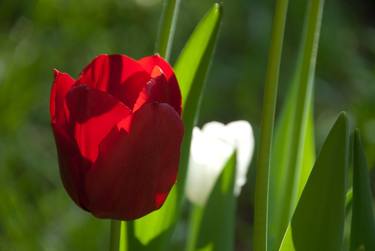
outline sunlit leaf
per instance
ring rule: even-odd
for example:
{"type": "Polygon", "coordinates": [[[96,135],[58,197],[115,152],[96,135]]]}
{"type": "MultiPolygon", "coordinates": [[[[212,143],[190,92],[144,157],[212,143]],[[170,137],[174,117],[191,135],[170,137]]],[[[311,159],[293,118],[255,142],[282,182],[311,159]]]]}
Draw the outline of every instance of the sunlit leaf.
{"type": "Polygon", "coordinates": [[[341,114],[330,132],[323,146],[303,191],[294,214],[290,223],[279,250],[284,251],[341,251],[343,244],[343,236],[345,216],[345,209],[346,187],[349,159],[349,129],[348,120],[345,114],[341,114]]]}
{"type": "Polygon", "coordinates": [[[210,64],[212,60],[217,39],[222,16],[222,8],[220,4],[214,4],[214,5],[198,25],[178,58],[175,69],[177,77],[181,87],[183,107],[183,119],[185,130],[181,153],[180,166],[177,186],[179,199],[182,199],[185,187],[185,182],[187,170],[187,165],[189,156],[191,136],[193,128],[196,124],[199,113],[201,101],[203,95],[204,87],[210,64]]]}

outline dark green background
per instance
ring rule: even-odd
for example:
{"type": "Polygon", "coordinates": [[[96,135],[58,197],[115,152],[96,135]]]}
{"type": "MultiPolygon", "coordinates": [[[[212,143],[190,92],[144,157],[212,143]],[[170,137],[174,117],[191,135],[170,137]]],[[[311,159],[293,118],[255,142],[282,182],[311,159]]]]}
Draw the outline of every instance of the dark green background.
{"type": "MultiPolygon", "coordinates": [[[[55,148],[49,123],[49,93],[53,78],[52,69],[57,68],[76,77],[84,66],[96,55],[102,53],[122,53],[138,58],[153,53],[161,9],[161,0],[68,0],[0,0],[0,251],[19,251],[106,250],[108,242],[108,222],[95,219],[75,206],[63,191],[58,172],[55,148]]],[[[315,106],[316,136],[318,148],[340,110],[348,110],[353,124],[361,129],[371,168],[375,165],[375,5],[372,0],[327,0],[324,16],[315,87],[315,106]]],[[[257,135],[261,113],[261,104],[274,1],[268,0],[226,0],[224,4],[224,18],[216,53],[209,77],[200,118],[200,124],[213,120],[225,122],[238,119],[248,119],[252,124],[257,135]]],[[[304,15],[306,1],[291,0],[281,77],[279,105],[281,105],[293,74],[304,15]]],[[[212,4],[212,0],[181,0],[182,4],[173,50],[172,63],[175,60],[196,23],[212,4]]],[[[251,192],[253,185],[251,181],[241,195],[238,210],[237,239],[237,250],[249,250],[252,218],[251,192]]],[[[187,230],[183,220],[174,238],[176,245],[182,242],[187,230]]]]}

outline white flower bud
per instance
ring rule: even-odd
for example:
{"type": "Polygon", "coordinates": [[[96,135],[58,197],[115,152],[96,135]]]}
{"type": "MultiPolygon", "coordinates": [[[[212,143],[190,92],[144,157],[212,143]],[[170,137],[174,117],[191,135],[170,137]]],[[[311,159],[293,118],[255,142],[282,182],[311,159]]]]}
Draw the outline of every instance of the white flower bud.
{"type": "Polygon", "coordinates": [[[189,165],[186,186],[186,193],[189,200],[194,203],[203,206],[206,202],[212,190],[226,163],[235,150],[237,151],[236,168],[236,178],[234,191],[236,196],[240,195],[241,187],[245,184],[247,172],[254,150],[254,139],[252,129],[250,125],[247,121],[236,121],[225,125],[218,122],[210,122],[203,126],[202,130],[196,127],[193,130],[190,153],[189,165]]]}

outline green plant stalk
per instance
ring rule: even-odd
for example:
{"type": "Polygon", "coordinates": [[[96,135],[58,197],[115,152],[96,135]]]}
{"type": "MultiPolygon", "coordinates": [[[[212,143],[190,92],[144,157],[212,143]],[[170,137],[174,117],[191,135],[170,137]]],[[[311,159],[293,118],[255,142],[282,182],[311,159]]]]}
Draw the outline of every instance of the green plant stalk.
{"type": "Polygon", "coordinates": [[[186,251],[194,251],[196,246],[197,241],[201,222],[203,214],[203,209],[201,206],[195,205],[193,203],[192,207],[191,214],[189,221],[190,221],[189,226],[189,231],[187,243],[186,247],[186,251]]]}
{"type": "Polygon", "coordinates": [[[155,50],[161,56],[170,61],[170,58],[174,37],[176,25],[178,18],[179,9],[181,0],[165,0],[163,7],[163,12],[160,25],[158,37],[155,50]]]}
{"type": "Polygon", "coordinates": [[[286,20],[288,8],[288,0],[277,0],[273,23],[271,42],[266,76],[263,106],[260,141],[257,163],[256,185],[255,192],[255,197],[254,250],[259,251],[267,251],[268,231],[268,199],[270,162],[273,132],[278,88],[280,67],[284,37],[286,20]]]}
{"type": "MultiPolygon", "coordinates": [[[[316,61],[318,49],[318,45],[320,36],[320,30],[323,12],[324,0],[310,0],[308,9],[307,24],[307,29],[304,37],[301,69],[299,77],[300,77],[297,94],[299,98],[297,101],[295,117],[295,127],[292,132],[291,152],[297,153],[292,156],[289,165],[296,170],[290,172],[288,184],[292,184],[286,187],[285,199],[283,203],[289,210],[283,210],[284,215],[282,218],[292,219],[291,218],[297,204],[299,189],[298,190],[303,156],[303,151],[298,150],[303,148],[305,138],[304,136],[307,129],[307,118],[309,110],[309,106],[311,102],[313,94],[314,77],[316,65],[316,61]]],[[[286,230],[287,226],[287,221],[281,230],[286,230]]]]}
{"type": "Polygon", "coordinates": [[[129,242],[128,237],[127,239],[128,234],[127,225],[125,221],[121,221],[120,230],[119,248],[119,251],[128,251],[130,250],[128,242],[129,242]]]}
{"type": "Polygon", "coordinates": [[[121,225],[121,221],[113,220],[111,220],[110,223],[110,246],[109,251],[120,251],[120,241],[121,225]]]}
{"type": "Polygon", "coordinates": [[[111,225],[110,246],[110,251],[132,251],[131,249],[133,237],[133,227],[132,222],[127,223],[126,221],[111,220],[111,225]]]}

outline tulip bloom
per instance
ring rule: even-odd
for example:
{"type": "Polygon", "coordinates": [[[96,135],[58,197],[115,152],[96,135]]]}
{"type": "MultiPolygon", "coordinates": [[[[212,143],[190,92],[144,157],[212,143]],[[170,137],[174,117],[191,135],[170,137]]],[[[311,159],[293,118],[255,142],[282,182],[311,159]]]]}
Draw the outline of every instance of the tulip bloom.
{"type": "Polygon", "coordinates": [[[172,68],[167,62],[157,55],[146,57],[136,61],[124,55],[99,55],[87,66],[76,80],[67,74],[55,70],[55,78],[51,92],[50,103],[51,122],[56,143],[61,177],[65,188],[72,199],[82,208],[101,218],[128,220],[139,218],[161,207],[175,182],[177,175],[181,143],[183,135],[183,126],[181,118],[181,96],[179,87],[172,68]]]}
{"type": "Polygon", "coordinates": [[[254,150],[254,138],[251,126],[247,121],[237,121],[224,125],[218,122],[212,122],[205,124],[201,130],[195,126],[193,132],[190,153],[189,166],[186,185],[186,193],[189,200],[197,205],[204,206],[217,180],[230,157],[236,150],[236,174],[234,191],[235,195],[239,196],[242,186],[245,185],[247,172],[254,150]]]}

